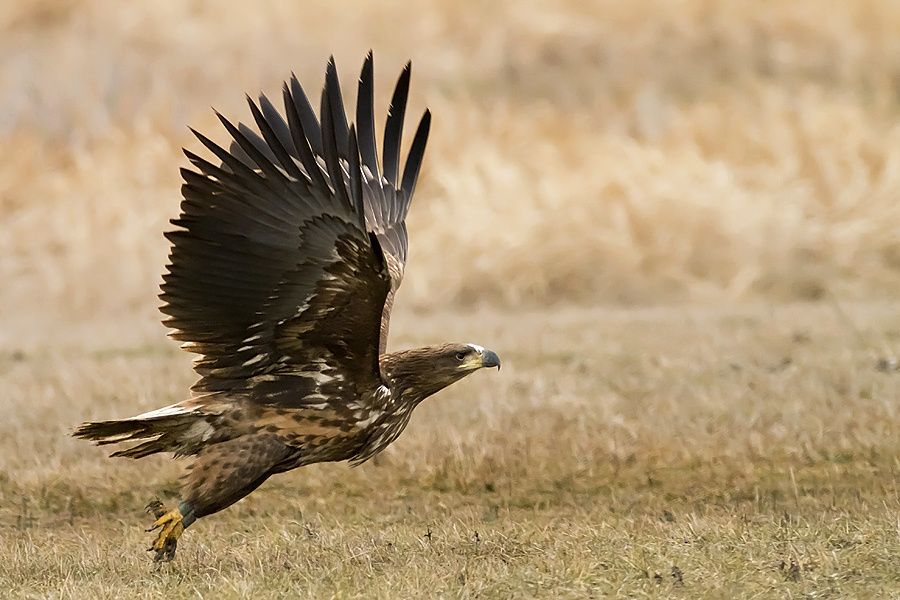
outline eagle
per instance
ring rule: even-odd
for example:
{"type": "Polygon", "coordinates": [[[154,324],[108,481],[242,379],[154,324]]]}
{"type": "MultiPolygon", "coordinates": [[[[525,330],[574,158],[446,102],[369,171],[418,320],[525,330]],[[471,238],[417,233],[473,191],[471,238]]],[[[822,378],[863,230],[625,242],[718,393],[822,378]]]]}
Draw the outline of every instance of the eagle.
{"type": "Polygon", "coordinates": [[[272,475],[322,461],[347,461],[357,466],[384,450],[405,428],[415,407],[424,399],[481,368],[501,366],[497,354],[474,343],[451,343],[386,353],[391,308],[406,267],[408,239],[405,221],[422,163],[432,116],[426,109],[410,145],[401,177],[401,141],[412,67],[407,63],[395,86],[384,129],[380,165],[375,137],[373,55],[368,53],[358,81],[355,123],[348,124],[333,56],[327,65],[318,118],[295,75],[283,87],[283,116],[265,95],[247,99],[256,129],[216,114],[232,140],[227,150],[192,128],[192,133],[216,159],[208,160],[186,149],[184,153],[195,169],[183,168],[181,215],[170,222],[176,229],[164,234],[172,245],[161,289],[163,322],[185,350],[196,353],[193,366],[199,377],[185,401],[129,418],[81,424],[73,435],[102,444],[138,442],[111,455],[136,459],[158,453],[195,457],[183,476],[180,502],[170,511],[158,499],[148,505],[156,535],[149,549],[157,562],[172,561],[182,532],[199,518],[221,511],[251,493],[272,475]]]}

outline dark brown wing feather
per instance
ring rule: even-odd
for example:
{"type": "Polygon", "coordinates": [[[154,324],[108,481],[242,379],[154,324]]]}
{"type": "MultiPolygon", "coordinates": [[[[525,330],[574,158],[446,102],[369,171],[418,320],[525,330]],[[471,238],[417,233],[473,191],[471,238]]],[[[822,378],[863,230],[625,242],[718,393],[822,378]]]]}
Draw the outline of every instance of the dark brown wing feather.
{"type": "MultiPolygon", "coordinates": [[[[382,312],[379,352],[385,352],[394,296],[402,281],[408,250],[408,239],[405,221],[422,163],[431,121],[430,112],[426,110],[419,124],[400,180],[401,142],[411,74],[411,64],[407,63],[395,86],[385,127],[383,143],[383,172],[379,169],[375,136],[373,55],[369,52],[359,78],[356,111],[356,125],[361,162],[363,167],[362,190],[366,228],[377,236],[389,268],[391,287],[382,312]]],[[[315,157],[330,156],[347,160],[348,127],[334,61],[330,60],[327,68],[325,90],[328,100],[322,106],[322,113],[330,112],[333,122],[335,148],[330,153],[325,145],[318,121],[305,94],[295,77],[284,90],[288,121],[284,121],[264,95],[260,97],[261,114],[251,101],[251,107],[262,138],[242,123],[238,128],[261,154],[287,168],[282,157],[276,157],[278,141],[293,158],[298,160],[314,181],[322,176],[315,164],[315,157]],[[297,131],[305,131],[307,140],[294,141],[293,146],[283,143],[297,131]]],[[[259,168],[235,140],[229,152],[253,169],[259,168]]],[[[321,180],[319,186],[327,186],[321,180]]]]}
{"type": "MultiPolygon", "coordinates": [[[[198,140],[221,161],[220,167],[186,150],[195,171],[184,169],[182,215],[172,223],[180,229],[167,234],[173,245],[162,289],[163,311],[174,338],[185,342],[186,349],[200,354],[194,366],[203,377],[194,388],[201,392],[253,387],[260,401],[291,404],[315,403],[351,387],[357,392],[381,385],[377,354],[384,348],[390,301],[402,275],[407,243],[404,221],[417,174],[420,167],[428,124],[427,112],[414,142],[400,189],[379,175],[373,130],[371,53],[362,71],[357,127],[348,126],[333,60],[329,62],[322,99],[322,124],[318,123],[296,78],[284,87],[286,121],[265,97],[249,106],[260,133],[219,117],[234,140],[228,152],[197,132],[198,140]],[[290,389],[292,398],[278,398],[276,391],[290,389]]],[[[391,160],[395,163],[400,141],[394,107],[388,120],[391,160]]],[[[405,105],[409,66],[397,87],[403,87],[401,112],[405,105]]]]}
{"type": "Polygon", "coordinates": [[[426,110],[420,123],[404,169],[404,186],[398,186],[398,171],[402,137],[402,130],[408,96],[411,64],[407,63],[396,84],[386,124],[383,145],[384,174],[379,171],[375,138],[374,109],[373,57],[371,51],[366,59],[358,84],[357,119],[366,185],[363,192],[367,228],[377,235],[385,256],[391,277],[391,288],[383,309],[379,352],[385,353],[394,295],[401,284],[407,258],[408,240],[405,222],[417,178],[422,162],[430,125],[430,112],[426,110]]]}

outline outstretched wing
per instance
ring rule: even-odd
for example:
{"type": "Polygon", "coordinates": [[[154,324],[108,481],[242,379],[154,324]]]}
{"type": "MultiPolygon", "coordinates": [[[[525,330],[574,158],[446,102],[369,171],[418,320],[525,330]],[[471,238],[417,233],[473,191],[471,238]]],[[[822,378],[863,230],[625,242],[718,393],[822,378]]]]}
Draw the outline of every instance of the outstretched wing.
{"type": "Polygon", "coordinates": [[[405,220],[421,166],[430,126],[430,112],[426,111],[421,120],[412,143],[403,173],[403,180],[399,181],[399,169],[402,132],[411,76],[411,64],[407,63],[395,87],[385,127],[383,142],[383,173],[379,170],[375,137],[373,86],[373,63],[371,51],[365,62],[359,79],[356,111],[360,149],[366,186],[364,195],[365,213],[367,228],[376,234],[384,252],[391,279],[391,286],[383,311],[381,323],[380,353],[385,351],[394,296],[402,280],[407,256],[408,242],[405,220]]]}
{"type": "MultiPolygon", "coordinates": [[[[400,190],[393,181],[378,175],[377,158],[372,151],[374,136],[348,126],[333,58],[329,63],[321,103],[321,125],[295,77],[284,87],[285,120],[264,96],[258,105],[248,99],[259,133],[219,117],[234,140],[228,152],[197,132],[193,133],[222,163],[218,166],[188,151],[184,152],[197,171],[184,169],[182,215],[172,223],[180,228],[167,234],[173,245],[162,289],[164,321],[188,350],[199,354],[194,367],[202,377],[194,389],[199,392],[252,388],[259,400],[280,404],[322,401],[324,384],[333,393],[374,388],[382,384],[377,359],[384,345],[383,314],[390,312],[388,298],[399,283],[391,263],[405,261],[406,235],[403,222],[421,161],[428,124],[428,112],[420,126],[420,149],[411,151],[400,190]]],[[[390,162],[386,134],[385,165],[396,163],[400,135],[391,133],[390,162]]],[[[371,100],[371,53],[364,67],[360,86],[371,100]]],[[[373,120],[370,100],[367,119],[359,121],[368,129],[373,120]]]]}
{"type": "MultiPolygon", "coordinates": [[[[401,283],[407,258],[408,240],[405,222],[422,163],[431,123],[431,113],[426,110],[421,119],[409,150],[401,177],[400,169],[402,133],[408,97],[412,63],[407,63],[395,86],[385,127],[382,148],[383,168],[379,168],[375,128],[374,105],[373,58],[370,50],[359,77],[356,110],[357,137],[362,166],[362,187],[366,229],[376,235],[383,251],[391,281],[391,286],[382,311],[379,353],[384,353],[387,344],[390,315],[395,294],[401,283]]],[[[319,124],[308,100],[296,78],[291,78],[290,87],[284,87],[291,94],[297,110],[297,122],[291,121],[289,110],[287,124],[264,95],[260,97],[263,124],[254,114],[259,130],[269,129],[285,148],[291,149],[292,132],[296,125],[313,134],[308,142],[312,156],[321,159],[324,149],[319,139],[319,124]]],[[[332,59],[326,74],[325,92],[335,103],[331,106],[335,121],[336,143],[339,157],[346,160],[348,144],[348,127],[339,83],[332,59]]],[[[258,151],[273,161],[277,161],[270,141],[241,123],[239,128],[258,151]]],[[[230,152],[252,169],[256,163],[236,140],[231,145],[230,152]]],[[[299,155],[291,154],[292,158],[299,159],[299,155]]]]}

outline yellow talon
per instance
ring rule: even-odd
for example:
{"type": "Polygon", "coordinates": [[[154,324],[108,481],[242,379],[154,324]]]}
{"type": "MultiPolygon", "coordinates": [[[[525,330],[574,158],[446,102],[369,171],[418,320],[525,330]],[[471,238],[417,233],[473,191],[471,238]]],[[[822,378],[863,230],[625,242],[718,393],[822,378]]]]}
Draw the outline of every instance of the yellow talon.
{"type": "Polygon", "coordinates": [[[174,557],[178,539],[184,531],[183,516],[178,508],[166,512],[165,506],[157,500],[147,506],[148,512],[152,512],[158,518],[147,532],[161,529],[148,551],[156,551],[155,562],[170,562],[174,557]]]}

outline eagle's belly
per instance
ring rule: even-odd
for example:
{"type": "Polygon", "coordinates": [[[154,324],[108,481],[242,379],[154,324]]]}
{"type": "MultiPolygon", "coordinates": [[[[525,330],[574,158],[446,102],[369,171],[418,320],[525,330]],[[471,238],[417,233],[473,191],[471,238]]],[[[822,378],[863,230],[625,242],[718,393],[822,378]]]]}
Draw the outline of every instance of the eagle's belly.
{"type": "Polygon", "coordinates": [[[263,404],[254,398],[242,403],[244,431],[253,435],[271,435],[279,439],[287,448],[287,456],[278,467],[280,471],[318,462],[350,460],[354,464],[360,464],[380,452],[398,437],[407,424],[415,403],[400,401],[387,386],[381,385],[370,391],[363,391],[350,398],[340,395],[344,390],[333,390],[330,395],[321,390],[315,396],[305,395],[303,404],[263,404]]]}
{"type": "Polygon", "coordinates": [[[256,435],[274,435],[289,448],[289,456],[281,466],[282,471],[318,462],[353,460],[363,451],[383,411],[360,408],[337,410],[329,406],[297,408],[271,407],[262,408],[254,420],[253,429],[256,435]]]}
{"type": "Polygon", "coordinates": [[[368,426],[364,443],[358,452],[351,459],[354,466],[364,462],[376,455],[397,439],[408,423],[412,410],[412,406],[394,405],[393,410],[384,412],[368,426]]]}

